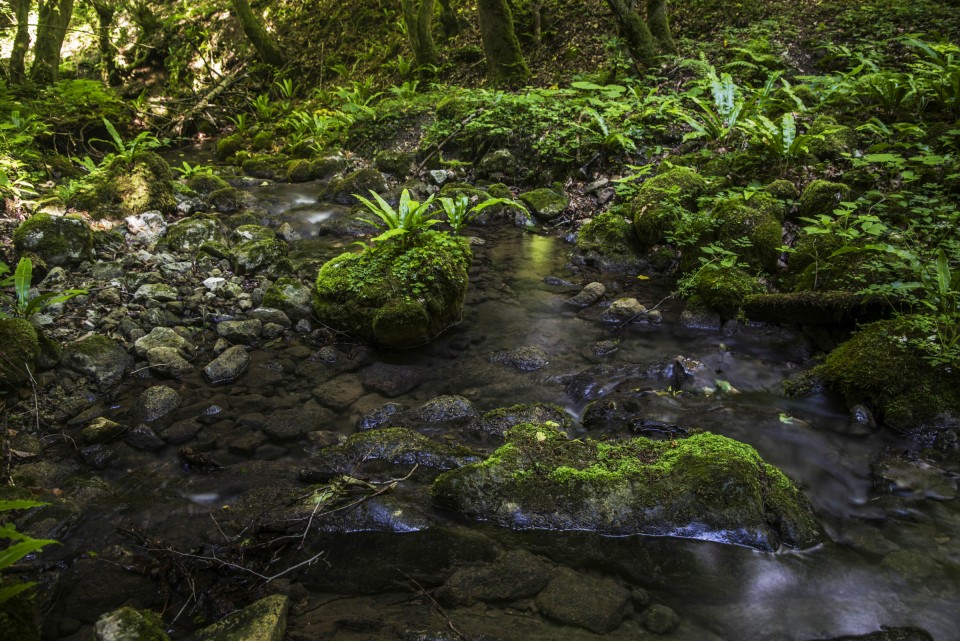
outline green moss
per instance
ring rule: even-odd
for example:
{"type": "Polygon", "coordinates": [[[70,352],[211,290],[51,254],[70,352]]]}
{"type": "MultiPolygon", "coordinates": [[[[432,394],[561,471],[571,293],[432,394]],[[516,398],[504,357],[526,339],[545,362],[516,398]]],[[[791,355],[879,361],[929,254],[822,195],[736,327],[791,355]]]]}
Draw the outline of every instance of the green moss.
{"type": "MultiPolygon", "coordinates": [[[[37,608],[33,589],[29,589],[0,604],[0,630],[2,630],[3,638],[18,641],[40,641],[41,637],[40,632],[37,608]]],[[[7,579],[3,578],[0,581],[0,588],[8,588],[7,579]]]]}
{"type": "Polygon", "coordinates": [[[774,198],[783,201],[791,201],[796,200],[799,196],[799,191],[792,181],[783,179],[779,179],[773,181],[765,187],[765,191],[774,198]]]}
{"type": "Polygon", "coordinates": [[[229,184],[222,178],[212,174],[204,173],[191,176],[187,181],[187,186],[192,190],[200,194],[208,194],[221,189],[228,188],[229,184]]]}
{"type": "Polygon", "coordinates": [[[76,216],[52,216],[46,213],[38,213],[24,221],[14,230],[13,237],[14,245],[20,254],[31,252],[37,255],[50,266],[71,266],[92,258],[93,233],[84,221],[76,216]]]}
{"type": "Polygon", "coordinates": [[[312,164],[309,160],[303,159],[296,159],[290,161],[287,165],[285,171],[288,181],[292,183],[300,183],[309,181],[314,178],[312,164]]]}
{"type": "Polygon", "coordinates": [[[135,155],[130,162],[117,161],[107,169],[107,179],[114,183],[120,214],[124,217],[154,210],[166,213],[173,211],[176,206],[173,186],[174,178],[168,163],[154,152],[142,152],[135,155]]]}
{"type": "Polygon", "coordinates": [[[284,180],[287,161],[285,158],[272,155],[259,155],[244,159],[241,166],[245,174],[256,178],[275,180],[284,180]]]}
{"type": "Polygon", "coordinates": [[[850,127],[837,124],[834,119],[824,116],[819,116],[814,120],[807,133],[813,136],[808,146],[810,153],[822,160],[837,160],[854,151],[857,144],[856,132],[850,127]]]}
{"type": "Polygon", "coordinates": [[[0,319],[0,388],[14,388],[29,381],[40,351],[40,345],[36,331],[28,320],[16,318],[0,319]]]}
{"type": "Polygon", "coordinates": [[[764,292],[764,288],[759,282],[758,278],[736,267],[720,267],[701,269],[690,279],[689,285],[693,291],[708,306],[720,312],[723,317],[732,318],[738,313],[747,297],[764,292]]]}
{"type": "Polygon", "coordinates": [[[257,133],[253,138],[251,142],[251,149],[254,151],[263,151],[271,149],[276,139],[276,133],[269,130],[265,130],[257,133]]]}
{"type": "Polygon", "coordinates": [[[521,193],[519,196],[520,201],[527,205],[538,218],[544,220],[552,220],[560,216],[568,208],[570,203],[569,199],[563,194],[548,188],[543,188],[521,193]]]}
{"type": "Polygon", "coordinates": [[[863,296],[851,291],[806,291],[794,293],[757,293],[747,296],[742,303],[743,310],[750,319],[768,322],[802,325],[847,325],[866,315],[869,308],[863,301],[863,296]]]}
{"type": "Polygon", "coordinates": [[[781,219],[783,215],[783,205],[773,197],[763,193],[758,193],[748,200],[741,198],[732,198],[719,201],[715,204],[712,214],[716,223],[714,238],[727,248],[735,251],[746,263],[755,268],[759,267],[771,272],[775,272],[782,242],[781,219]],[[743,238],[750,241],[750,246],[738,246],[743,238]]]}
{"type": "Polygon", "coordinates": [[[97,628],[103,627],[114,632],[108,638],[121,640],[154,641],[169,641],[169,637],[166,633],[164,623],[160,615],[150,610],[140,610],[129,607],[122,607],[105,615],[98,621],[97,628]]]}
{"type": "Polygon", "coordinates": [[[467,270],[472,256],[466,240],[437,232],[425,232],[409,247],[397,242],[384,242],[359,254],[343,254],[325,264],[318,275],[315,294],[315,307],[318,317],[325,323],[388,346],[401,347],[421,342],[435,335],[459,319],[467,287],[467,270]]]}
{"type": "Polygon", "coordinates": [[[313,179],[327,179],[346,169],[347,163],[345,158],[340,155],[332,155],[311,160],[311,175],[313,179]]]}
{"type": "Polygon", "coordinates": [[[234,267],[237,274],[250,274],[258,271],[265,270],[274,275],[278,273],[288,273],[292,271],[292,266],[287,258],[288,247],[284,241],[274,238],[248,240],[237,244],[232,249],[234,267]]]}
{"type": "Polygon", "coordinates": [[[374,161],[377,168],[381,171],[401,179],[405,177],[409,174],[414,162],[414,155],[409,152],[386,150],[382,150],[375,155],[374,161]]]}
{"type": "Polygon", "coordinates": [[[211,207],[222,213],[234,213],[244,208],[247,204],[249,195],[233,187],[229,186],[212,192],[208,197],[208,202],[211,207]]]}
{"type": "Polygon", "coordinates": [[[617,211],[611,211],[600,214],[582,227],[578,232],[576,244],[577,252],[586,257],[592,257],[604,258],[617,263],[636,262],[641,250],[640,244],[637,240],[633,225],[617,211]]]}
{"type": "Polygon", "coordinates": [[[888,425],[897,429],[907,429],[933,419],[941,413],[960,409],[960,376],[957,372],[947,373],[935,370],[925,362],[911,345],[911,340],[927,338],[917,335],[906,320],[886,320],[867,325],[847,341],[832,351],[823,364],[814,369],[813,374],[822,377],[827,384],[841,393],[850,404],[867,403],[875,408],[879,417],[888,425]]]}
{"type": "Polygon", "coordinates": [[[196,250],[206,243],[216,243],[226,245],[226,239],[218,221],[215,217],[202,214],[196,214],[169,227],[166,235],[163,240],[164,245],[173,251],[180,252],[191,252],[196,250]]]}
{"type": "Polygon", "coordinates": [[[647,246],[658,243],[663,237],[664,232],[671,228],[676,218],[676,208],[692,211],[698,199],[707,189],[707,183],[695,170],[685,167],[675,167],[647,180],[641,187],[629,205],[638,239],[642,245],[647,246]]]}
{"type": "Polygon", "coordinates": [[[852,190],[847,185],[823,180],[814,180],[805,189],[800,199],[798,207],[798,216],[805,217],[814,217],[821,214],[831,215],[834,209],[838,207],[839,203],[850,200],[852,190]]]}
{"type": "Polygon", "coordinates": [[[359,195],[369,198],[371,191],[382,193],[386,191],[386,183],[382,175],[378,170],[371,168],[365,168],[356,171],[340,179],[333,180],[323,194],[325,198],[344,205],[351,205],[359,203],[355,195],[359,195]]]}
{"type": "Polygon", "coordinates": [[[239,134],[234,134],[220,139],[217,143],[217,158],[221,161],[227,161],[244,148],[245,142],[243,136],[239,134]]]}

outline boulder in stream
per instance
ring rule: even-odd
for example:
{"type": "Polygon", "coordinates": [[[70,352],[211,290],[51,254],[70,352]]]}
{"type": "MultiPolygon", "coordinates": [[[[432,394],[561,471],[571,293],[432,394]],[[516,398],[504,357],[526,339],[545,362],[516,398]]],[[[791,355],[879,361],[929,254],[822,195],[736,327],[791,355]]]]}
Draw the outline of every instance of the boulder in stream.
{"type": "Polygon", "coordinates": [[[282,641],[286,633],[287,615],[289,608],[289,597],[282,595],[272,595],[256,602],[236,613],[229,615],[217,623],[197,632],[196,641],[282,641]]]}
{"type": "Polygon", "coordinates": [[[487,520],[515,529],[580,530],[612,535],[640,534],[685,537],[746,546],[768,551],[776,550],[781,543],[800,548],[816,545],[823,536],[808,502],[795,484],[776,468],[764,462],[751,446],[707,432],[668,441],[655,441],[643,437],[611,443],[589,439],[569,440],[554,424],[522,424],[508,430],[505,443],[484,462],[465,466],[439,476],[431,489],[438,504],[469,517],[487,520]]]}

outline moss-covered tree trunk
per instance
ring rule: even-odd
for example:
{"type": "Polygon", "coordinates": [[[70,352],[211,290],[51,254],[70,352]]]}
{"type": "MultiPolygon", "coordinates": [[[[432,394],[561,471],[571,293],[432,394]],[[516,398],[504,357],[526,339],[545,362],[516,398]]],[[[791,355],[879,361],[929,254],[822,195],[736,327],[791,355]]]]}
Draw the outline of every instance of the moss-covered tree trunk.
{"type": "Polygon", "coordinates": [[[29,16],[31,5],[31,0],[10,0],[16,22],[16,31],[9,61],[10,82],[21,83],[26,79],[25,58],[30,45],[29,22],[29,16]]]}
{"type": "Polygon", "coordinates": [[[662,51],[673,54],[677,54],[677,48],[672,36],[669,24],[667,5],[667,0],[648,0],[647,5],[647,23],[650,31],[657,44],[662,51]]]}
{"type": "Polygon", "coordinates": [[[478,0],[479,20],[484,49],[488,65],[490,79],[496,84],[518,84],[527,79],[530,73],[522,54],[515,32],[512,14],[506,0],[478,0]]]}
{"type": "MultiPolygon", "coordinates": [[[[654,37],[647,25],[625,0],[606,0],[618,23],[620,31],[627,42],[627,46],[631,55],[637,63],[646,66],[651,66],[655,61],[657,52],[654,37]]],[[[656,1],[651,0],[651,4],[656,1]]]]}
{"type": "Polygon", "coordinates": [[[110,35],[115,15],[115,5],[110,0],[94,0],[93,6],[98,18],[98,47],[101,58],[101,72],[103,81],[113,86],[119,84],[114,47],[110,35]]]}
{"type": "Polygon", "coordinates": [[[282,53],[276,40],[268,33],[261,20],[252,10],[248,0],[230,0],[236,15],[240,22],[244,32],[253,45],[260,60],[265,63],[279,68],[283,66],[285,61],[282,53]]]}
{"type": "Polygon", "coordinates": [[[441,25],[444,37],[449,38],[453,37],[460,32],[460,22],[458,18],[457,13],[452,4],[452,0],[439,0],[441,9],[440,16],[441,25]]]}
{"type": "Polygon", "coordinates": [[[34,48],[34,59],[31,69],[31,79],[34,83],[42,85],[52,84],[58,80],[62,45],[73,11],[74,0],[44,0],[39,3],[36,42],[34,48]]]}
{"type": "Polygon", "coordinates": [[[437,65],[437,54],[432,35],[432,23],[435,5],[434,0],[422,0],[418,3],[413,0],[402,0],[402,6],[404,22],[406,27],[409,41],[414,54],[414,61],[421,73],[430,66],[437,65]]]}

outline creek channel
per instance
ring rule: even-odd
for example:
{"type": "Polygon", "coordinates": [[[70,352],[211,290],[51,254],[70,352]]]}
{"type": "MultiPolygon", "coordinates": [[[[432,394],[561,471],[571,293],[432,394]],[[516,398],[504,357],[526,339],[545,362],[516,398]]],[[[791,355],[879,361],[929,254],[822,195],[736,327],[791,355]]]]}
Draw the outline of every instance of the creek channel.
{"type": "MultiPolygon", "coordinates": [[[[132,581],[129,569],[146,566],[150,545],[205,557],[249,535],[231,513],[250,519],[260,503],[275,500],[271,485],[307,491],[297,476],[320,446],[357,431],[357,421],[388,402],[416,407],[440,395],[466,396],[480,413],[520,403],[554,403],[563,407],[574,423],[570,436],[587,435],[578,424],[588,402],[615,394],[642,399],[646,417],[665,423],[712,431],[750,444],[801,486],[827,532],[827,542],[811,550],[768,553],[721,543],[666,537],[602,537],[586,532],[516,532],[458,520],[431,505],[425,490],[405,492],[400,482],[395,502],[366,502],[363,516],[317,527],[304,537],[305,549],[276,558],[275,573],[322,551],[323,560],[274,582],[297,597],[287,633],[291,639],[455,639],[450,624],[472,639],[591,639],[599,635],[539,617],[530,603],[455,608],[440,617],[421,593],[442,583],[458,565],[483,564],[505,551],[526,550],[586,577],[607,577],[675,610],[680,626],[662,638],[647,632],[631,614],[607,638],[806,640],[872,632],[883,626],[921,626],[939,641],[960,641],[960,520],[956,472],[926,465],[905,466],[893,490],[875,484],[870,465],[886,452],[917,452],[919,446],[885,430],[860,430],[840,402],[825,396],[787,398],[781,384],[812,364],[813,340],[798,330],[733,322],[718,331],[690,328],[679,322],[683,301],[666,299],[661,323],[603,323],[600,308],[577,309],[566,302],[584,284],[598,279],[608,287],[608,298],[633,296],[649,307],[666,298],[670,284],[570,266],[570,245],[561,239],[502,226],[468,229],[477,239],[463,320],[430,344],[405,351],[378,351],[343,337],[333,345],[318,346],[293,332],[253,349],[248,373],[232,384],[212,388],[197,374],[175,382],[144,379],[120,399],[109,415],[122,423],[141,389],[157,382],[173,386],[183,400],[174,422],[195,426],[157,454],[126,449],[118,462],[101,473],[112,492],[90,502],[59,553],[65,558],[90,550],[115,561],[86,559],[62,575],[51,616],[61,621],[61,636],[74,638],[77,622],[130,601],[165,609],[168,622],[179,609],[189,614],[203,595],[191,595],[182,579],[157,602],[156,586],[180,578],[171,559],[132,581]],[[520,347],[542,348],[550,363],[531,372],[491,360],[491,355],[520,347]],[[185,466],[176,451],[190,446],[225,467],[206,472],[185,466]],[[262,427],[271,420],[312,426],[292,439],[262,427]],[[702,364],[699,375],[689,379],[677,374],[679,356],[702,364]],[[131,546],[130,532],[142,538],[131,546]]],[[[351,242],[316,234],[317,227],[348,212],[316,201],[317,184],[250,187],[269,207],[269,225],[289,222],[304,239],[291,245],[291,256],[327,260],[351,242]]],[[[240,571],[222,570],[220,597],[229,612],[231,580],[253,591],[264,583],[240,571]]],[[[497,443],[464,440],[461,434],[429,433],[489,452],[497,443]]],[[[591,437],[626,436],[613,427],[591,437]]],[[[174,635],[185,635],[183,614],[174,635]]],[[[364,466],[346,471],[364,478],[364,466]]]]}

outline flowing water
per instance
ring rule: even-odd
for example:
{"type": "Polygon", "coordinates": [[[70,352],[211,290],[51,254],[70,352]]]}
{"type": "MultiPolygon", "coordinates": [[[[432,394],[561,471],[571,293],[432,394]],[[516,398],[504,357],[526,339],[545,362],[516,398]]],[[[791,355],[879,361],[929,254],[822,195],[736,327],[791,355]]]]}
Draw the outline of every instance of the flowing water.
{"type": "MultiPolygon", "coordinates": [[[[439,632],[399,638],[455,638],[428,606],[413,606],[408,577],[434,577],[433,567],[454,557],[474,562],[496,549],[524,548],[587,574],[600,575],[649,590],[654,599],[675,609],[683,623],[666,639],[779,639],[796,641],[875,631],[882,625],[924,627],[939,641],[960,641],[960,509],[955,498],[958,470],[920,465],[895,494],[874,489],[869,466],[883,451],[915,451],[919,446],[888,432],[853,429],[846,409],[827,397],[793,399],[783,396],[781,383],[802,370],[813,350],[810,337],[777,328],[731,326],[720,332],[684,328],[679,322],[680,302],[665,300],[663,323],[617,327],[601,322],[595,309],[579,310],[564,303],[579,287],[545,283],[551,275],[580,285],[598,278],[650,307],[667,296],[664,282],[586,273],[568,265],[570,246],[560,239],[506,228],[476,230],[475,258],[463,321],[428,345],[406,351],[377,352],[345,340],[336,347],[341,368],[332,370],[305,337],[271,342],[255,351],[249,372],[235,384],[211,389],[198,375],[173,384],[184,399],[176,420],[197,419],[196,435],[155,455],[126,450],[120,463],[102,474],[121,489],[108,500],[94,501],[66,542],[64,556],[121,542],[115,526],[136,529],[177,548],[197,552],[215,534],[214,525],[251,486],[270,484],[271,474],[294,478],[317,445],[309,439],[275,442],[262,436],[241,417],[285,411],[315,411],[326,418],[322,429],[349,435],[360,417],[389,400],[413,407],[441,394],[460,394],[470,399],[481,412],[518,403],[559,403],[577,420],[589,401],[611,394],[647,394],[657,418],[686,427],[699,427],[749,443],[803,487],[827,533],[827,542],[813,550],[770,553],[710,542],[648,537],[605,538],[582,532],[511,532],[481,524],[459,522],[422,504],[423,517],[390,532],[319,533],[309,549],[327,551],[326,564],[291,580],[307,586],[307,606],[290,619],[291,638],[387,639],[387,630],[406,624],[439,632]],[[706,381],[724,389],[711,396],[677,392],[661,372],[680,355],[703,362],[706,381]],[[549,354],[549,366],[525,373],[490,360],[491,353],[533,345],[549,354]],[[390,399],[365,385],[367,373],[385,365],[414,387],[390,399]],[[198,447],[229,469],[206,474],[185,470],[175,453],[183,445],[198,447]],[[324,413],[314,391],[319,386],[338,390],[338,411],[324,413]],[[595,345],[617,340],[616,351],[599,357],[595,345]]],[[[350,242],[317,234],[322,225],[345,212],[316,202],[316,184],[257,188],[270,205],[270,224],[289,222],[303,238],[291,250],[297,257],[329,258],[350,242]]],[[[527,613],[495,608],[471,608],[449,615],[463,630],[498,638],[593,638],[592,633],[543,622],[527,613]]],[[[615,638],[646,638],[634,621],[610,635],[615,638]]],[[[112,414],[122,420],[136,395],[124,396],[112,414]]],[[[68,606],[50,615],[84,620],[68,606]]],[[[174,612],[183,605],[183,594],[166,600],[174,612]]],[[[80,598],[80,585],[60,601],[80,598]]],[[[101,611],[120,604],[96,603],[101,611]]]]}

